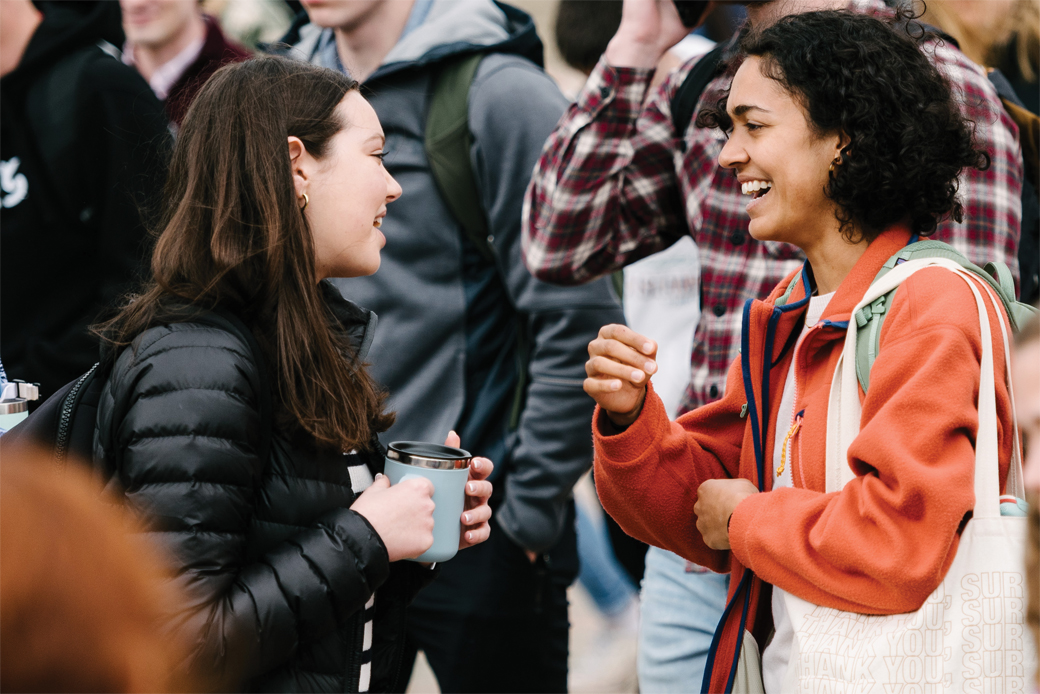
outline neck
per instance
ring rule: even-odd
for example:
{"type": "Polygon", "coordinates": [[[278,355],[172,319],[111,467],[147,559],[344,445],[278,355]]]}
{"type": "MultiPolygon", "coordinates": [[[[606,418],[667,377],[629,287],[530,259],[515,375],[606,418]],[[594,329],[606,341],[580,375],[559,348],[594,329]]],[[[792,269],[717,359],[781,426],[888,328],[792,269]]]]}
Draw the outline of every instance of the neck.
{"type": "Polygon", "coordinates": [[[200,13],[196,12],[182,30],[170,41],[161,45],[147,45],[133,44],[131,47],[133,51],[134,62],[139,72],[146,80],[150,80],[157,70],[174,58],[192,43],[205,37],[206,31],[205,21],[200,13]]]}
{"type": "Polygon", "coordinates": [[[0,76],[5,76],[17,68],[31,39],[37,28],[42,22],[44,16],[27,0],[12,2],[8,1],[0,3],[0,71],[0,76]]]}
{"type": "Polygon", "coordinates": [[[786,16],[813,11],[843,9],[849,6],[848,0],[771,0],[763,3],[751,2],[746,5],[748,21],[755,28],[764,28],[786,16]]]}
{"type": "Polygon", "coordinates": [[[853,267],[866,251],[869,242],[863,240],[854,244],[847,241],[845,237],[835,230],[822,236],[822,240],[810,248],[803,249],[812,269],[818,295],[824,295],[835,291],[851,271],[853,267]]]}
{"type": "Polygon", "coordinates": [[[365,17],[347,27],[336,27],[334,31],[337,49],[341,62],[353,78],[363,82],[378,69],[382,62],[399,40],[410,15],[414,0],[396,0],[377,3],[365,17]]]}

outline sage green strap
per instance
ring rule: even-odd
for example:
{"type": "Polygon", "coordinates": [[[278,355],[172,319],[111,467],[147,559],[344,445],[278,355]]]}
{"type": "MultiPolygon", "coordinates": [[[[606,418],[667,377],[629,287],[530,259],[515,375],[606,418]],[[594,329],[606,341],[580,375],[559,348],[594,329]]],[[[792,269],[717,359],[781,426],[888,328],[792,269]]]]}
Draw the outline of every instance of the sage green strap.
{"type": "Polygon", "coordinates": [[[431,82],[429,104],[425,132],[425,148],[432,175],[443,200],[469,240],[475,245],[486,259],[494,262],[494,256],[488,238],[488,226],[470,157],[473,140],[468,124],[468,95],[476,71],[484,55],[478,53],[447,61],[435,70],[431,82]]]}
{"type": "MultiPolygon", "coordinates": [[[[785,291],[774,303],[775,306],[786,306],[790,300],[795,288],[802,282],[803,274],[800,272],[789,284],[785,291]]],[[[811,292],[810,287],[805,287],[805,294],[808,296],[811,292]]]]}
{"type": "MultiPolygon", "coordinates": [[[[987,263],[984,269],[977,266],[947,243],[929,239],[909,244],[889,259],[874,278],[872,285],[900,263],[920,258],[945,258],[955,262],[967,271],[985,281],[1000,299],[1011,322],[1012,329],[1017,331],[1036,310],[1016,300],[1013,278],[1005,264],[997,262],[987,263]]],[[[854,318],[857,332],[855,374],[864,393],[868,391],[870,371],[879,351],[881,328],[890,302],[895,293],[894,289],[855,313],[854,318]]]]}
{"type": "MultiPolygon", "coordinates": [[[[473,243],[485,259],[494,264],[496,259],[489,237],[489,229],[470,156],[474,138],[468,126],[468,96],[475,74],[484,54],[476,53],[449,60],[436,68],[431,80],[424,144],[432,175],[442,199],[460,226],[464,235],[473,243]]],[[[516,351],[518,375],[509,421],[510,430],[516,430],[525,404],[529,375],[530,343],[525,315],[518,313],[516,351]]]]}

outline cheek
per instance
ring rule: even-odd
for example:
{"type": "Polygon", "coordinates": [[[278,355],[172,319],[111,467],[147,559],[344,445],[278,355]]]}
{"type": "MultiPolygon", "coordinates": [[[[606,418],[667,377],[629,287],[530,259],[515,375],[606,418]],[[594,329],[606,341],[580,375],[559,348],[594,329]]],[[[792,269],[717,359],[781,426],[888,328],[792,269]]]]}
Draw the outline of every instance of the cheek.
{"type": "Polygon", "coordinates": [[[818,162],[814,159],[801,159],[793,162],[788,169],[789,176],[787,189],[790,197],[801,205],[815,208],[830,204],[825,193],[828,182],[827,169],[825,165],[821,171],[818,162]]]}

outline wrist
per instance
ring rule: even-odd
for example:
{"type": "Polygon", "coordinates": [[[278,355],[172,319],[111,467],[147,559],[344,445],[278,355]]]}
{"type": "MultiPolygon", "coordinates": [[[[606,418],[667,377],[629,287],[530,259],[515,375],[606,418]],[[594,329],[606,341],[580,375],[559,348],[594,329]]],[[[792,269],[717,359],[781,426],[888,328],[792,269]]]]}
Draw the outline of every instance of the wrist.
{"type": "Polygon", "coordinates": [[[635,408],[629,412],[621,413],[605,410],[608,418],[611,423],[618,432],[622,432],[637,420],[645,403],[646,391],[644,388],[641,398],[635,408]]]}
{"type": "Polygon", "coordinates": [[[670,47],[661,45],[653,39],[647,40],[640,37],[631,35],[619,30],[609,43],[604,55],[608,65],[613,67],[650,69],[654,68],[670,47]]]}

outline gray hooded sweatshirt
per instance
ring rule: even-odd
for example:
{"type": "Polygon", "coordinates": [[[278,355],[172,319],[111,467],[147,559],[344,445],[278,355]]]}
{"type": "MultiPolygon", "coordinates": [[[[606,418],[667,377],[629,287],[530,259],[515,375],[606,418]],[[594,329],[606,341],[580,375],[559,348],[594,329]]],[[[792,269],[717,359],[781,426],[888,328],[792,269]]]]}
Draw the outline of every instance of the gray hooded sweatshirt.
{"type": "MultiPolygon", "coordinates": [[[[333,280],[345,297],[378,313],[380,325],[369,355],[373,375],[389,390],[398,421],[381,439],[442,442],[450,429],[460,433],[463,448],[495,461],[494,523],[522,548],[543,552],[555,546],[564,530],[573,485],[592,463],[590,425],[594,402],[582,390],[587,347],[602,325],[624,321],[617,299],[606,280],[577,287],[556,287],[533,279],[522,262],[519,242],[523,196],[542,146],[568,104],[555,84],[541,69],[541,44],[526,13],[485,0],[417,0],[403,35],[378,69],[362,84],[362,92],[375,108],[386,134],[386,167],[402,186],[404,195],[389,206],[382,229],[387,239],[380,270],[370,277],[333,280]],[[431,76],[443,59],[478,49],[486,52],[469,91],[468,118],[474,141],[470,158],[488,222],[494,262],[487,261],[465,235],[437,191],[426,156],[423,136],[431,76]],[[528,374],[518,426],[509,426],[522,362],[528,374]],[[517,330],[526,334],[527,354],[517,356],[517,330]]],[[[332,31],[308,23],[303,15],[286,38],[294,57],[342,71],[332,31]]]]}

